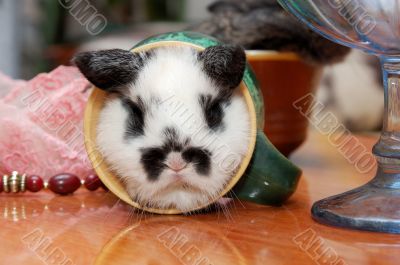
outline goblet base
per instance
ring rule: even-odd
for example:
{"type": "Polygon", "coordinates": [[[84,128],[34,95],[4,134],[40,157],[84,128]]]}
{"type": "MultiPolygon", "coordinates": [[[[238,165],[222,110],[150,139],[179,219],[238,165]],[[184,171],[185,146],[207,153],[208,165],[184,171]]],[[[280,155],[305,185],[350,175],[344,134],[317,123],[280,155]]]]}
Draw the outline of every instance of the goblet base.
{"type": "Polygon", "coordinates": [[[379,167],[375,178],[368,183],[362,186],[344,193],[337,195],[318,201],[313,205],[311,210],[313,218],[317,221],[324,224],[352,229],[400,234],[400,172],[386,171],[379,167]]]}

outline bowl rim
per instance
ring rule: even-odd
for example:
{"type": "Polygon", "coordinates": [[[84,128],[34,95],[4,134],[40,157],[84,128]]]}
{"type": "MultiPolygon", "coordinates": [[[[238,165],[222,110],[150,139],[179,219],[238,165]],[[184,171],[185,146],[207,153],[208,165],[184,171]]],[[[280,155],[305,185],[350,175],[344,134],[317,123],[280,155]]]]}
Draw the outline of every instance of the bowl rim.
{"type": "Polygon", "coordinates": [[[272,50],[251,49],[246,49],[245,52],[246,52],[246,56],[248,60],[256,61],[261,60],[259,61],[266,60],[270,60],[289,61],[302,61],[301,57],[297,54],[293,52],[278,51],[272,50]]]}
{"type": "MultiPolygon", "coordinates": [[[[249,141],[249,147],[243,160],[233,177],[229,181],[221,192],[214,199],[209,201],[205,204],[186,211],[182,211],[178,209],[174,208],[165,209],[142,206],[137,202],[132,200],[124,188],[118,177],[113,174],[108,168],[106,161],[98,150],[96,143],[96,139],[97,123],[100,111],[104,105],[105,100],[108,94],[104,91],[95,87],[92,92],[85,107],[84,120],[84,140],[86,151],[95,171],[106,187],[121,200],[138,209],[153,213],[162,214],[179,214],[196,211],[202,209],[215,202],[229,192],[242,176],[250,163],[256,145],[257,127],[257,118],[254,103],[246,84],[242,81],[239,86],[241,93],[244,97],[249,112],[250,122],[250,129],[251,133],[249,141]],[[100,164],[96,164],[100,161],[100,164]]],[[[183,46],[190,46],[200,51],[206,48],[192,43],[177,41],[160,41],[145,44],[130,50],[132,52],[136,52],[145,51],[160,47],[183,46]]]]}
{"type": "MultiPolygon", "coordinates": [[[[111,238],[102,248],[99,255],[95,258],[94,265],[104,264],[105,259],[109,256],[112,251],[110,251],[113,247],[113,245],[124,239],[126,236],[134,230],[144,225],[161,224],[170,222],[172,223],[181,222],[181,224],[185,224],[185,220],[184,217],[175,217],[179,219],[172,219],[168,216],[166,217],[154,218],[141,221],[135,223],[123,229],[111,238]]],[[[197,220],[193,221],[197,223],[201,223],[202,227],[202,231],[206,231],[216,235],[221,242],[225,243],[227,247],[229,247],[238,259],[238,264],[243,265],[247,264],[244,257],[235,245],[220,231],[216,228],[204,222],[197,220]]]]}

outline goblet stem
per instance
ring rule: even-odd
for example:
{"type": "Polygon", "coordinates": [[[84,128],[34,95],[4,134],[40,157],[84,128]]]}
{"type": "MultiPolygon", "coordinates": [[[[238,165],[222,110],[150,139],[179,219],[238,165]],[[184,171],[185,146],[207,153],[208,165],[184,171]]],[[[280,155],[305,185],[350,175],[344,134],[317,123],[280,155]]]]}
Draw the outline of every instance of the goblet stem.
{"type": "Polygon", "coordinates": [[[324,199],[315,203],[312,208],[313,217],[319,222],[348,228],[381,232],[400,233],[400,119],[400,58],[393,58],[381,57],[381,62],[383,74],[385,109],[384,114],[383,127],[380,139],[374,147],[373,152],[376,157],[378,166],[376,176],[368,183],[360,187],[347,192],[324,199]]]}
{"type": "Polygon", "coordinates": [[[315,219],[322,223],[349,228],[383,232],[400,233],[400,96],[400,51],[399,47],[400,39],[399,29],[400,23],[398,16],[399,0],[304,0],[300,1],[290,0],[278,0],[281,5],[296,16],[313,30],[338,43],[349,47],[361,49],[370,53],[381,54],[381,61],[384,80],[385,94],[385,108],[382,133],[378,143],[374,146],[373,151],[378,163],[377,173],[374,179],[361,187],[322,200],[315,203],[312,208],[312,214],[315,219]]]}
{"type": "Polygon", "coordinates": [[[373,152],[376,157],[378,164],[378,168],[377,177],[372,182],[377,186],[388,188],[400,188],[400,103],[400,58],[395,58],[381,57],[381,64],[383,76],[384,88],[384,96],[385,108],[383,120],[383,127],[380,139],[374,147],[373,152]]]}
{"type": "Polygon", "coordinates": [[[385,108],[383,122],[383,127],[380,139],[373,149],[373,152],[376,156],[379,162],[386,164],[394,163],[397,165],[400,158],[400,84],[400,58],[381,57],[381,62],[384,86],[384,94],[385,108]]]}

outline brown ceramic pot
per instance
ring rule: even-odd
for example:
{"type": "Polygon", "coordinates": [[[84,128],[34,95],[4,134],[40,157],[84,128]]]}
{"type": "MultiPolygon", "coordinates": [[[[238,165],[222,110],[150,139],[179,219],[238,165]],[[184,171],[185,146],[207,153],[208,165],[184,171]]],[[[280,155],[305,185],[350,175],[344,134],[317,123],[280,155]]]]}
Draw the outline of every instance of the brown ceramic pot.
{"type": "Polygon", "coordinates": [[[265,110],[265,125],[264,130],[267,136],[280,152],[287,156],[291,153],[305,141],[307,133],[308,121],[299,111],[294,108],[293,103],[300,98],[309,93],[313,93],[319,82],[322,70],[322,67],[308,65],[304,62],[294,53],[283,53],[271,51],[253,50],[246,51],[248,60],[252,67],[259,82],[263,94],[265,110]]]}

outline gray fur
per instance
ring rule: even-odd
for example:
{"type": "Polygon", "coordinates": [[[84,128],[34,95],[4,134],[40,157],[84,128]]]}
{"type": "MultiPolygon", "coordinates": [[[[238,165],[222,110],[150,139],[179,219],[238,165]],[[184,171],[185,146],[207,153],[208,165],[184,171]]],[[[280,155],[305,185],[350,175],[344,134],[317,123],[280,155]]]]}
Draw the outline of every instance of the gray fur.
{"type": "Polygon", "coordinates": [[[150,53],[132,53],[132,52],[120,49],[111,49],[109,50],[105,50],[79,53],[73,58],[73,62],[87,79],[98,88],[111,92],[117,92],[126,85],[134,81],[138,73],[143,66],[147,58],[150,57],[150,53]]]}
{"type": "Polygon", "coordinates": [[[233,89],[237,87],[240,83],[243,77],[245,69],[246,63],[246,58],[244,50],[240,46],[236,45],[219,45],[206,48],[204,51],[200,52],[198,58],[203,64],[203,69],[212,80],[219,86],[223,88],[233,89]]]}
{"type": "Polygon", "coordinates": [[[274,0],[222,0],[216,2],[209,7],[209,10],[212,14],[211,18],[201,23],[190,28],[190,30],[200,32],[214,36],[224,42],[234,44],[240,45],[247,49],[263,49],[283,51],[290,51],[298,53],[303,59],[312,64],[326,64],[341,61],[350,49],[334,43],[326,39],[309,29],[288,13],[274,0]]]}

